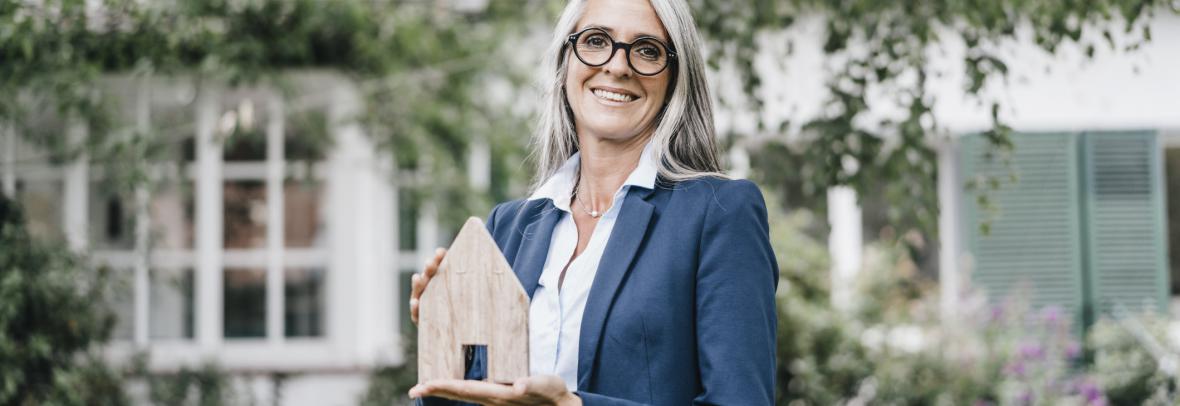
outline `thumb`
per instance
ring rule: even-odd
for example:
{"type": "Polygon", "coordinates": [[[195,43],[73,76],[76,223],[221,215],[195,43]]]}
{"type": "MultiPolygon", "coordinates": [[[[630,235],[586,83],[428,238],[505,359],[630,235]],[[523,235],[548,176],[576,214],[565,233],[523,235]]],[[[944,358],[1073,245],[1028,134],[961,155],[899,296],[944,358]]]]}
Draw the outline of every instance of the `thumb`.
{"type": "Polygon", "coordinates": [[[523,395],[529,393],[527,392],[535,386],[530,383],[531,377],[526,376],[518,379],[513,382],[513,386],[514,392],[518,395],[523,395]]]}

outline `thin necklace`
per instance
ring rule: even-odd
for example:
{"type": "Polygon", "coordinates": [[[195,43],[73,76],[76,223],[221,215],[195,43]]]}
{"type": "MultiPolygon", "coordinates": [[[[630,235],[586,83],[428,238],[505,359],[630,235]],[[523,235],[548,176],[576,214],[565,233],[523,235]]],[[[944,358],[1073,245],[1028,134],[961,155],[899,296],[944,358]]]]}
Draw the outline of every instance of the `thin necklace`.
{"type": "Polygon", "coordinates": [[[584,201],[577,197],[581,196],[580,189],[580,172],[579,177],[577,185],[575,189],[574,199],[578,201],[579,204],[585,212],[593,218],[597,219],[603,214],[597,210],[593,210],[586,206],[584,201]]]}

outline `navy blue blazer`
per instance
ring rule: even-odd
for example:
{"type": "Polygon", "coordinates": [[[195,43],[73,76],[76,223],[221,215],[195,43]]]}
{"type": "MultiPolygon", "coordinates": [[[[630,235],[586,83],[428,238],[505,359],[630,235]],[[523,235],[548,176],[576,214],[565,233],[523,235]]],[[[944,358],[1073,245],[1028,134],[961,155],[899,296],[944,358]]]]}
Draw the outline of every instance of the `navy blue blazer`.
{"type": "MultiPolygon", "coordinates": [[[[659,181],[655,190],[631,187],[604,252],[585,307],[579,345],[577,393],[586,405],[772,405],[774,401],[777,326],[775,296],[779,273],[769,240],[767,213],[763,197],[756,185],[749,181],[705,178],[668,186],[659,181]]],[[[495,206],[488,218],[486,225],[530,297],[538,285],[553,232],[561,213],[548,198],[530,201],[516,200],[495,206]]]]}

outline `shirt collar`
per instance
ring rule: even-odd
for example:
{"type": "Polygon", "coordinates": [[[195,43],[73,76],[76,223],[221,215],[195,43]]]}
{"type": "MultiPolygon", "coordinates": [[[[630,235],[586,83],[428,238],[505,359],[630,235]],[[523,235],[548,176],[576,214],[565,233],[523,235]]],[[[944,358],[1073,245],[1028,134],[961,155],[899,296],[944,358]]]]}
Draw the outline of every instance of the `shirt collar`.
{"type": "MultiPolygon", "coordinates": [[[[548,179],[527,200],[550,199],[558,209],[569,212],[572,194],[580,162],[580,152],[576,152],[564,162],[557,172],[548,179]]],[[[654,140],[649,140],[641,154],[638,164],[621,186],[620,190],[633,186],[649,189],[654,189],[658,174],[658,168],[654,159],[654,140]]]]}

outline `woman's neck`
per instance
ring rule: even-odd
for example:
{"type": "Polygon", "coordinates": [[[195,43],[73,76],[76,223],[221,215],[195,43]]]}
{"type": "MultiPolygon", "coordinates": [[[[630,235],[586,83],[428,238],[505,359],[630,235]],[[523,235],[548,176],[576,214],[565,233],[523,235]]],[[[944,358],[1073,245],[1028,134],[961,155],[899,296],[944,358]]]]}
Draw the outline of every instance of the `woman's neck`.
{"type": "Polygon", "coordinates": [[[626,140],[617,141],[579,134],[580,154],[580,177],[576,199],[587,206],[601,212],[607,210],[611,204],[615,193],[637,166],[650,135],[639,135],[626,140]]]}

